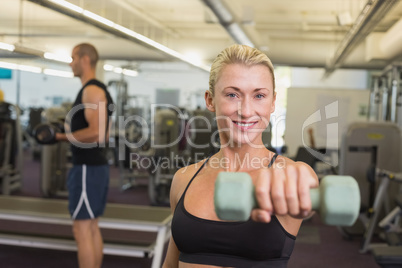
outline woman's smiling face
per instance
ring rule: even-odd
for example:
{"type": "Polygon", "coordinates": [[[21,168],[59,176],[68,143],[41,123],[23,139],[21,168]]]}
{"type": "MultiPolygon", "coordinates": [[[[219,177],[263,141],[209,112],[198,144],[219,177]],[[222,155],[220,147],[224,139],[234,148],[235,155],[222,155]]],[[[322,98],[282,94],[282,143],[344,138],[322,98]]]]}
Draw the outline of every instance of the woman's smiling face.
{"type": "Polygon", "coordinates": [[[262,145],[261,133],[266,129],[269,123],[271,113],[275,111],[275,98],[273,78],[267,66],[261,65],[246,66],[242,64],[229,64],[223,68],[215,85],[214,96],[210,100],[211,104],[206,106],[216,113],[216,117],[222,145],[242,144],[247,143],[251,145],[262,145]]]}

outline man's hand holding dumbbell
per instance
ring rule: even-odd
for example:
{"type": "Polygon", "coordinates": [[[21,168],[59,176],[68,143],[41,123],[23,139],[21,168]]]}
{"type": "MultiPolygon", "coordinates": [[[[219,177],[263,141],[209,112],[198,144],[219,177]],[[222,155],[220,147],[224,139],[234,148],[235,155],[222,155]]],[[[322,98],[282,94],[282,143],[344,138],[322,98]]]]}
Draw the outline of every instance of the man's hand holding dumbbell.
{"type": "Polygon", "coordinates": [[[34,137],[36,141],[40,144],[45,145],[49,145],[54,144],[61,140],[67,140],[65,139],[58,139],[59,135],[65,137],[65,130],[63,122],[53,122],[51,123],[46,123],[37,125],[34,129],[33,132],[34,137]]]}

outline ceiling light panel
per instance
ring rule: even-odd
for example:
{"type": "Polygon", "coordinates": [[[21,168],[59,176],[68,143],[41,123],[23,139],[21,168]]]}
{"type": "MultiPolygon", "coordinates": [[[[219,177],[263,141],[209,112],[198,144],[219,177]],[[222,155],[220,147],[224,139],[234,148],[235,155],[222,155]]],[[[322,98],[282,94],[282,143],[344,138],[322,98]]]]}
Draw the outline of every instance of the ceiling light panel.
{"type": "Polygon", "coordinates": [[[202,64],[195,62],[178,52],[170,48],[165,46],[158,42],[136,32],[99,15],[79,7],[67,1],[61,0],[29,0],[29,1],[40,4],[56,11],[90,24],[114,35],[120,37],[139,43],[147,47],[161,51],[170,56],[188,63],[205,71],[209,72],[210,68],[208,65],[202,64]]]}

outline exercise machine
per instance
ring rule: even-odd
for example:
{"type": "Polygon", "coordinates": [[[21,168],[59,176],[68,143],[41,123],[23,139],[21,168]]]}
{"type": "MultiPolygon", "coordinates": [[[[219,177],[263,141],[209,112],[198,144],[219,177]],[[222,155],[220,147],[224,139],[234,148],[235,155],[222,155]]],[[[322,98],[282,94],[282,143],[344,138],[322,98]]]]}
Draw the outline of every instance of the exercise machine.
{"type": "Polygon", "coordinates": [[[190,122],[188,131],[190,131],[189,135],[187,136],[189,145],[191,152],[190,157],[191,163],[195,163],[200,161],[213,153],[214,149],[211,141],[211,137],[214,132],[217,128],[214,122],[214,114],[208,110],[197,107],[197,109],[191,112],[189,122],[190,122]]]}
{"type": "Polygon", "coordinates": [[[140,186],[141,179],[147,180],[148,194],[152,205],[168,205],[171,182],[176,171],[182,167],[200,161],[210,155],[214,149],[211,142],[211,137],[216,128],[213,118],[213,113],[205,109],[198,108],[192,111],[188,109],[163,104],[151,106],[148,97],[139,95],[130,95],[127,82],[123,80],[109,81],[109,88],[115,99],[116,107],[110,136],[112,140],[110,147],[114,147],[115,153],[115,164],[119,167],[120,189],[124,191],[134,186],[140,186]]]}
{"type": "Polygon", "coordinates": [[[1,191],[2,195],[8,195],[17,190],[21,189],[22,185],[23,163],[22,134],[20,119],[20,109],[15,105],[5,102],[0,102],[0,169],[1,191]]]}
{"type": "Polygon", "coordinates": [[[394,123],[401,127],[402,127],[402,91],[401,87],[402,67],[402,62],[393,62],[384,68],[381,73],[372,76],[372,86],[370,98],[368,118],[369,121],[389,121],[394,123]]]}
{"type": "Polygon", "coordinates": [[[366,231],[362,245],[361,252],[364,253],[368,251],[371,251],[376,261],[381,267],[386,268],[400,267],[402,263],[402,243],[401,236],[402,232],[400,218],[402,215],[402,196],[400,193],[396,198],[396,207],[380,221],[378,219],[382,207],[381,205],[386,195],[386,190],[390,182],[402,183],[402,173],[396,173],[376,168],[375,173],[378,178],[381,179],[380,186],[377,193],[373,209],[373,215],[366,231]],[[384,235],[383,237],[386,243],[372,243],[375,228],[377,224],[382,230],[384,235]]]}
{"type": "MultiPolygon", "coordinates": [[[[372,239],[376,229],[378,225],[385,233],[384,239],[387,240],[387,236],[393,232],[399,231],[399,217],[401,213],[401,209],[398,203],[399,202],[395,202],[395,208],[391,211],[380,221],[380,216],[382,215],[383,205],[387,197],[388,193],[389,183],[396,183],[400,185],[402,182],[402,173],[397,173],[391,172],[387,170],[375,168],[374,172],[374,176],[380,180],[378,190],[377,190],[371,212],[372,214],[368,222],[367,228],[364,235],[362,244],[360,252],[365,253],[371,250],[375,247],[382,245],[373,243],[372,244],[372,239]]],[[[396,195],[394,200],[397,200],[398,195],[396,195]]],[[[393,243],[398,244],[399,242],[393,243]]]]}
{"type": "Polygon", "coordinates": [[[29,145],[31,154],[33,159],[39,161],[40,161],[41,153],[41,146],[37,143],[33,137],[33,130],[37,125],[42,123],[42,114],[44,110],[44,108],[38,107],[39,108],[32,107],[30,108],[29,109],[29,117],[28,124],[24,132],[24,136],[27,141],[29,145]]]}
{"type": "Polygon", "coordinates": [[[152,119],[151,146],[155,151],[153,158],[148,185],[148,192],[152,203],[155,204],[168,205],[170,188],[173,177],[178,168],[177,163],[181,159],[177,158],[179,150],[180,129],[184,130],[185,122],[179,119],[178,111],[164,108],[165,109],[157,109],[152,119]],[[181,129],[179,124],[182,124],[181,129]]]}
{"type": "MultiPolygon", "coordinates": [[[[57,143],[42,145],[41,150],[40,187],[43,197],[54,197],[59,196],[64,197],[68,196],[66,181],[67,181],[67,174],[72,165],[70,161],[71,157],[70,144],[67,142],[57,142],[57,143]]],[[[43,123],[50,124],[63,125],[66,116],[69,110],[67,104],[66,106],[54,107],[50,107],[43,112],[43,123]]]]}
{"type": "MultiPolygon", "coordinates": [[[[400,128],[396,124],[389,122],[358,122],[350,125],[342,140],[339,170],[339,175],[349,175],[356,179],[359,185],[361,200],[361,212],[358,220],[352,227],[341,227],[339,229],[344,236],[349,239],[354,236],[362,236],[366,231],[367,224],[372,216],[372,210],[377,189],[378,189],[378,182],[367,177],[367,171],[374,166],[378,168],[398,172],[400,171],[401,153],[401,135],[400,128]]],[[[390,212],[391,207],[399,190],[399,185],[392,182],[387,189],[387,194],[383,203],[384,207],[383,213],[380,217],[390,212]]]]}
{"type": "Polygon", "coordinates": [[[150,121],[150,103],[149,96],[145,95],[133,95],[129,94],[128,83],[123,79],[108,81],[108,87],[109,91],[114,101],[114,113],[111,119],[112,125],[109,135],[109,145],[108,152],[113,152],[113,157],[108,159],[113,159],[114,164],[119,168],[119,185],[121,192],[139,184],[138,180],[142,178],[147,179],[149,175],[147,170],[142,169],[137,166],[135,161],[133,162],[130,160],[140,158],[148,158],[154,154],[150,147],[148,142],[142,143],[142,140],[149,141],[150,137],[149,123],[150,121]]]}

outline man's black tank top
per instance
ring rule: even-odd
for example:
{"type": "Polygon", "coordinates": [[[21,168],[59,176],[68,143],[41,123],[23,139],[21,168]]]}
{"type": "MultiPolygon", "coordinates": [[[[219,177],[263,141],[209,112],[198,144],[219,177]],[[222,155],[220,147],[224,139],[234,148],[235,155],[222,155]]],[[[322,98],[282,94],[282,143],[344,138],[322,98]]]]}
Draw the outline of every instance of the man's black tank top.
{"type": "MultiPolygon", "coordinates": [[[[272,215],[272,219],[270,223],[263,223],[255,222],[250,219],[245,222],[232,222],[216,221],[199,218],[189,213],[184,206],[184,199],[188,188],[201,169],[205,166],[209,159],[207,159],[190,181],[180,199],[175,209],[173,217],[171,230],[174,241],[180,253],[179,260],[186,263],[242,268],[260,267],[268,268],[272,267],[279,268],[286,267],[293,250],[296,237],[288,233],[282,226],[276,217],[272,215]]],[[[276,154],[272,159],[268,167],[271,167],[277,156],[276,154]]]]}
{"type": "MultiPolygon", "coordinates": [[[[95,79],[89,81],[81,88],[73,105],[77,110],[73,113],[72,117],[67,119],[70,123],[70,127],[72,132],[88,127],[88,123],[85,118],[84,109],[80,106],[77,107],[77,105],[82,105],[82,98],[83,92],[86,87],[90,85],[95,85],[105,91],[107,101],[107,105],[106,107],[108,115],[105,132],[106,134],[108,130],[109,120],[109,116],[114,112],[108,106],[113,103],[112,99],[107,89],[106,85],[95,79]]],[[[82,148],[82,146],[77,146],[72,143],[71,147],[72,153],[72,161],[74,165],[103,165],[107,164],[107,161],[105,148],[101,148],[97,145],[96,147],[88,148],[82,148]]]]}

